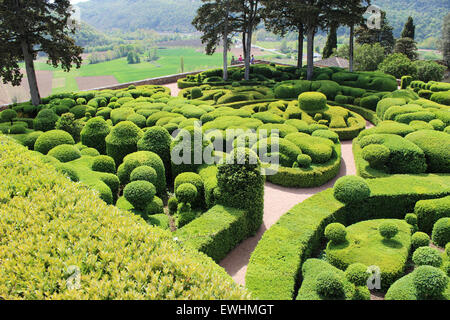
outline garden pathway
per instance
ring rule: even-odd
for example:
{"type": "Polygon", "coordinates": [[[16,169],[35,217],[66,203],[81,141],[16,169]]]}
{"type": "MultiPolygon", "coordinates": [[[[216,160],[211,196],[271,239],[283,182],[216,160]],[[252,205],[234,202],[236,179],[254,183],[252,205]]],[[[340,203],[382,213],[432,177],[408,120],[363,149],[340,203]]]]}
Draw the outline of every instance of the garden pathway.
{"type": "MultiPolygon", "coordinates": [[[[320,187],[313,188],[295,189],[287,188],[268,183],[265,184],[264,211],[263,223],[256,235],[244,241],[228,254],[220,263],[220,264],[233,279],[237,284],[245,285],[245,276],[250,257],[255,248],[265,231],[277,222],[288,210],[317,193],[332,187],[338,178],[348,175],[356,175],[356,169],[352,149],[352,141],[341,141],[342,151],[342,162],[339,174],[331,181],[320,187]]],[[[176,84],[165,85],[172,90],[172,96],[177,96],[179,91],[176,84]]],[[[367,122],[367,128],[373,127],[372,123],[367,122]]]]}

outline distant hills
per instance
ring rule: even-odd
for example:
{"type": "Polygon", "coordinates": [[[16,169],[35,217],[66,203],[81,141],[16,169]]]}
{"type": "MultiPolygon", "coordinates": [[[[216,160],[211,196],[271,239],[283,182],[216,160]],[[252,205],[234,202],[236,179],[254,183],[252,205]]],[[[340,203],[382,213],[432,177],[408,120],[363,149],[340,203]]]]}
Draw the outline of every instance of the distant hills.
{"type": "MultiPolygon", "coordinates": [[[[201,5],[201,0],[91,0],[79,4],[82,19],[99,30],[106,30],[119,29],[125,31],[133,31],[137,29],[151,29],[162,32],[194,32],[191,22],[196,13],[196,9],[201,5]]],[[[394,29],[394,35],[398,38],[409,15],[413,16],[416,26],[416,40],[420,41],[430,37],[440,37],[443,17],[450,11],[450,0],[373,0],[373,4],[377,5],[387,12],[387,16],[394,29]]]]}

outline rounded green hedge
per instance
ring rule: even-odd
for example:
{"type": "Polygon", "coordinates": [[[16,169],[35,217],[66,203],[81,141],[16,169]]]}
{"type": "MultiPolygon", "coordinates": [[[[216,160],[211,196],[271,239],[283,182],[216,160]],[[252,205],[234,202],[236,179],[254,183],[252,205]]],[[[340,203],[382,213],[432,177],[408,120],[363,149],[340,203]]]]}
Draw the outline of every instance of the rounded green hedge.
{"type": "Polygon", "coordinates": [[[324,234],[326,238],[330,241],[335,244],[339,244],[344,242],[346,239],[347,232],[345,226],[339,223],[330,223],[325,229],[324,234]]]}
{"type": "Polygon", "coordinates": [[[435,224],[433,228],[432,237],[433,242],[437,245],[441,247],[443,247],[448,243],[450,242],[450,218],[440,218],[435,224]]]}
{"type": "Polygon", "coordinates": [[[137,151],[137,145],[138,141],[142,138],[143,134],[142,130],[133,123],[128,121],[123,121],[114,126],[109,134],[105,137],[106,147],[106,154],[114,159],[117,166],[123,162],[124,157],[128,155],[137,151]]]}
{"type": "Polygon", "coordinates": [[[325,297],[330,298],[339,298],[345,296],[344,285],[343,281],[335,272],[329,271],[323,271],[317,276],[316,283],[316,287],[317,293],[325,297]]]}
{"type": "Polygon", "coordinates": [[[44,133],[39,136],[36,141],[34,146],[34,150],[43,153],[41,154],[46,154],[52,149],[57,146],[65,144],[70,145],[74,145],[75,141],[70,134],[64,131],[60,130],[52,130],[44,133]]]}
{"type": "Polygon", "coordinates": [[[169,133],[165,128],[157,126],[149,128],[144,134],[142,138],[138,141],[137,145],[138,151],[150,151],[156,154],[160,157],[164,164],[165,169],[168,177],[170,176],[171,163],[170,146],[172,139],[171,135],[169,133]]]}
{"type": "Polygon", "coordinates": [[[311,166],[312,162],[312,158],[308,155],[304,154],[301,154],[297,156],[297,163],[300,168],[308,168],[311,166]]]}
{"type": "Polygon", "coordinates": [[[370,275],[367,271],[367,266],[361,263],[356,263],[349,265],[345,272],[345,275],[348,281],[352,283],[356,286],[363,286],[367,285],[367,281],[370,275]]]}
{"type": "Polygon", "coordinates": [[[369,187],[367,183],[363,178],[355,176],[346,176],[337,180],[334,186],[334,197],[341,202],[346,203],[350,203],[359,202],[364,200],[370,197],[371,192],[369,187]]]}
{"type": "Polygon", "coordinates": [[[379,229],[378,229],[381,236],[386,239],[391,239],[395,237],[398,234],[399,230],[398,226],[395,224],[391,222],[385,222],[379,226],[379,229]]]}
{"type": "Polygon", "coordinates": [[[94,148],[85,148],[81,150],[81,154],[84,156],[88,156],[95,157],[100,155],[99,151],[94,148]]]}
{"type": "Polygon", "coordinates": [[[109,173],[116,173],[116,166],[113,158],[104,155],[100,155],[100,156],[95,157],[92,164],[92,170],[95,171],[109,173]]]}
{"type": "Polygon", "coordinates": [[[174,185],[174,189],[177,190],[179,186],[186,183],[190,183],[194,185],[196,188],[198,193],[196,197],[192,203],[190,204],[194,207],[204,207],[205,203],[204,196],[205,198],[204,191],[204,183],[200,175],[197,174],[192,172],[185,172],[180,174],[175,178],[174,185]]]}
{"type": "Polygon", "coordinates": [[[34,150],[35,143],[39,137],[43,132],[39,131],[35,131],[28,134],[26,136],[22,141],[22,144],[27,147],[31,150],[34,150]]]}
{"type": "Polygon", "coordinates": [[[300,109],[309,114],[312,114],[324,112],[328,110],[327,104],[327,98],[323,93],[317,92],[305,92],[301,94],[300,94],[298,98],[299,105],[300,109]]]}
{"type": "Polygon", "coordinates": [[[198,192],[196,187],[193,184],[189,183],[182,183],[176,190],[176,196],[178,200],[182,203],[189,203],[189,204],[193,202],[197,196],[198,192]]]}
{"type": "Polygon", "coordinates": [[[441,266],[443,261],[441,255],[439,251],[433,248],[427,246],[423,246],[416,249],[413,254],[412,259],[416,266],[421,266],[425,265],[432,266],[438,268],[441,266]]]}
{"type": "Polygon", "coordinates": [[[413,250],[414,250],[421,247],[428,247],[430,243],[430,238],[426,233],[422,232],[417,232],[413,234],[411,240],[411,246],[413,250]]]}
{"type": "Polygon", "coordinates": [[[101,154],[105,154],[106,150],[106,145],[105,138],[107,137],[111,130],[105,120],[101,117],[96,117],[89,120],[84,127],[81,132],[81,140],[82,144],[88,147],[96,149],[101,154]]]}
{"type": "Polygon", "coordinates": [[[414,271],[413,283],[420,297],[431,298],[440,296],[444,291],[448,284],[448,278],[443,271],[437,268],[430,266],[421,266],[414,271]]]}
{"type": "Polygon", "coordinates": [[[56,122],[57,122],[59,118],[55,112],[51,109],[44,109],[42,110],[41,110],[33,121],[33,126],[34,130],[41,131],[49,131],[55,129],[56,122]]]}
{"type": "Polygon", "coordinates": [[[126,200],[130,202],[136,209],[143,210],[147,207],[148,204],[152,202],[156,194],[156,189],[154,185],[147,181],[135,181],[128,184],[124,189],[123,193],[126,200]]]}
{"type": "Polygon", "coordinates": [[[57,159],[61,162],[66,163],[64,162],[69,162],[77,159],[81,157],[82,156],[80,151],[73,145],[63,144],[64,145],[59,145],[49,151],[47,155],[52,156],[57,159]]]}
{"type": "Polygon", "coordinates": [[[155,169],[149,166],[140,166],[133,170],[130,175],[130,181],[147,181],[155,185],[157,182],[157,173],[155,169]]]}
{"type": "Polygon", "coordinates": [[[367,146],[362,149],[362,155],[363,159],[367,161],[372,168],[383,168],[389,159],[390,155],[390,149],[383,145],[373,144],[367,146]]]}

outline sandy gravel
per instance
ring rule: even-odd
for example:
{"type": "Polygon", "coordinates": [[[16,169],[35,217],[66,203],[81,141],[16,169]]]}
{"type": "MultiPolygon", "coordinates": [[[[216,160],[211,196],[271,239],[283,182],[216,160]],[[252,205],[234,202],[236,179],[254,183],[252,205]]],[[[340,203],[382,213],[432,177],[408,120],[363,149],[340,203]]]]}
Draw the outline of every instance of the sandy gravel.
{"type": "Polygon", "coordinates": [[[119,83],[115,77],[115,76],[110,75],[108,76],[101,76],[81,77],[77,77],[76,80],[79,90],[87,90],[99,88],[109,86],[115,85],[119,83]]]}

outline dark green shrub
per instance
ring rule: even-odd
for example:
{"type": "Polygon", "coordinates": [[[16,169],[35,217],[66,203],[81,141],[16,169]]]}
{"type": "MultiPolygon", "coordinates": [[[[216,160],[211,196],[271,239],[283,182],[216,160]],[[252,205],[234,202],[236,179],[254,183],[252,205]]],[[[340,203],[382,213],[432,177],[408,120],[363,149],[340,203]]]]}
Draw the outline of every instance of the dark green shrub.
{"type": "Polygon", "coordinates": [[[74,140],[70,134],[64,131],[60,130],[51,130],[53,131],[48,131],[40,135],[37,139],[34,146],[34,150],[43,153],[41,154],[46,154],[52,149],[57,146],[65,144],[72,145],[76,144],[74,140]]]}
{"type": "Polygon", "coordinates": [[[344,284],[342,280],[335,272],[329,271],[325,271],[320,273],[317,277],[316,282],[316,287],[317,293],[327,298],[339,298],[343,297],[345,293],[344,290],[344,284]]]}
{"type": "Polygon", "coordinates": [[[130,175],[130,181],[147,181],[155,185],[157,184],[157,178],[158,180],[157,174],[155,169],[149,166],[140,166],[133,170],[130,175]]]}
{"type": "Polygon", "coordinates": [[[369,145],[363,148],[362,153],[362,158],[368,162],[372,168],[383,168],[388,161],[390,156],[390,150],[386,147],[384,145],[372,144],[374,145],[369,145]]]}
{"type": "Polygon", "coordinates": [[[75,169],[72,169],[74,168],[70,166],[65,164],[57,164],[55,167],[56,171],[61,172],[73,182],[79,182],[80,180],[79,176],[75,169]]]}
{"type": "Polygon", "coordinates": [[[381,72],[395,76],[397,79],[401,79],[402,76],[409,75],[415,75],[416,69],[409,58],[405,55],[400,53],[395,53],[386,57],[385,59],[378,67],[381,72]]]}
{"type": "Polygon", "coordinates": [[[326,238],[334,244],[338,244],[342,243],[346,240],[346,236],[347,234],[345,226],[339,223],[330,223],[325,229],[324,234],[326,238]]]}
{"type": "Polygon", "coordinates": [[[317,92],[305,92],[301,94],[300,94],[298,98],[299,104],[300,109],[307,113],[312,114],[324,112],[328,110],[328,108],[326,102],[327,102],[327,98],[324,94],[317,92]]]}
{"type": "Polygon", "coordinates": [[[80,152],[75,146],[71,145],[63,144],[64,145],[59,145],[50,150],[48,153],[49,156],[52,156],[57,159],[61,162],[66,163],[64,162],[69,162],[77,159],[81,157],[81,153],[80,152]]]}
{"type": "Polygon", "coordinates": [[[147,181],[135,181],[128,184],[124,189],[124,196],[136,209],[140,210],[144,210],[148,204],[152,202],[156,193],[156,189],[154,185],[147,181]]]}
{"type": "Polygon", "coordinates": [[[414,211],[418,217],[418,225],[421,230],[427,233],[431,233],[434,225],[439,219],[446,217],[450,217],[450,196],[439,199],[423,200],[417,202],[414,211]]]}
{"type": "Polygon", "coordinates": [[[116,173],[116,166],[113,158],[104,155],[100,155],[96,157],[95,157],[92,163],[92,169],[93,171],[109,173],[116,173]]]}
{"type": "Polygon", "coordinates": [[[172,215],[176,213],[177,211],[178,205],[178,201],[176,197],[170,197],[168,201],[168,205],[169,213],[172,215]]]}
{"type": "Polygon", "coordinates": [[[370,189],[367,183],[363,178],[355,176],[346,176],[337,180],[334,186],[334,197],[338,200],[344,203],[350,203],[359,202],[364,200],[370,197],[370,189]]]}
{"type": "Polygon", "coordinates": [[[405,221],[409,224],[413,226],[417,226],[418,219],[416,214],[411,213],[407,213],[405,217],[405,221]]]}
{"type": "Polygon", "coordinates": [[[347,96],[342,95],[338,95],[335,97],[335,101],[340,104],[345,104],[350,103],[350,102],[347,96]]]}
{"type": "Polygon", "coordinates": [[[3,122],[7,122],[9,121],[13,126],[13,120],[15,117],[16,119],[18,115],[16,111],[12,109],[6,109],[1,112],[0,113],[0,118],[3,122]]]}
{"type": "Polygon", "coordinates": [[[60,130],[62,130],[67,132],[73,137],[76,142],[80,141],[80,135],[82,130],[84,126],[84,123],[79,120],[76,120],[73,114],[71,113],[65,113],[61,115],[61,116],[58,120],[55,125],[55,129],[60,130]]]}
{"type": "Polygon", "coordinates": [[[85,148],[81,150],[81,154],[82,156],[86,156],[95,157],[100,155],[100,154],[96,149],[92,148],[85,148]]]}
{"type": "Polygon", "coordinates": [[[56,122],[57,122],[59,118],[56,114],[52,109],[44,109],[39,112],[37,116],[34,120],[33,123],[33,127],[35,130],[42,131],[47,131],[55,129],[56,122]]]}
{"type": "Polygon", "coordinates": [[[105,154],[106,150],[106,145],[105,138],[107,137],[111,130],[110,128],[104,119],[100,117],[95,117],[88,121],[83,129],[80,134],[81,138],[81,141],[85,146],[93,148],[97,150],[102,154],[105,154]]]}
{"type": "Polygon", "coordinates": [[[442,120],[438,119],[433,119],[435,120],[431,120],[429,123],[433,128],[434,130],[439,131],[444,131],[445,127],[445,123],[442,120]]]}
{"type": "Polygon", "coordinates": [[[96,108],[86,105],[78,105],[70,109],[70,113],[74,114],[74,115],[76,119],[80,119],[86,116],[86,112],[90,114],[90,116],[94,117],[96,113],[96,108]]]}
{"type": "Polygon", "coordinates": [[[9,133],[12,134],[22,134],[26,133],[26,127],[22,125],[18,124],[20,125],[15,124],[17,125],[13,125],[9,130],[9,133]]]}
{"type": "Polygon", "coordinates": [[[448,278],[443,271],[437,268],[430,266],[421,266],[414,271],[413,282],[419,295],[424,298],[432,298],[440,296],[444,291],[448,284],[448,278]]]}
{"type": "Polygon", "coordinates": [[[421,266],[425,265],[432,266],[439,268],[442,264],[443,261],[441,255],[439,251],[433,248],[426,246],[422,247],[420,247],[415,250],[413,254],[412,259],[416,266],[421,266]]]}
{"type": "Polygon", "coordinates": [[[432,101],[449,106],[450,106],[450,91],[445,91],[441,92],[437,92],[433,93],[430,99],[432,101]]]}
{"type": "Polygon", "coordinates": [[[406,75],[407,76],[402,76],[401,79],[401,89],[407,89],[407,88],[411,83],[413,79],[412,76],[406,75]]]}
{"type": "Polygon", "coordinates": [[[192,88],[191,93],[191,98],[193,99],[197,99],[203,96],[202,90],[199,88],[192,88]]]}
{"type": "Polygon", "coordinates": [[[411,240],[411,246],[412,250],[414,250],[421,247],[428,247],[430,242],[430,237],[425,233],[421,232],[417,232],[413,234],[411,240]]]}
{"type": "Polygon", "coordinates": [[[201,176],[195,173],[191,172],[185,172],[180,174],[175,178],[174,185],[175,190],[177,190],[179,186],[186,183],[190,183],[194,185],[196,187],[197,191],[197,195],[195,199],[191,202],[189,203],[191,204],[193,208],[201,208],[205,206],[204,193],[204,184],[202,179],[201,176]]]}
{"type": "Polygon", "coordinates": [[[345,274],[347,280],[352,283],[356,286],[366,286],[370,275],[367,271],[367,266],[361,263],[355,263],[350,265],[348,265],[350,266],[346,269],[345,274]]]}
{"type": "Polygon", "coordinates": [[[126,118],[126,121],[129,121],[133,123],[138,126],[138,127],[143,128],[146,126],[146,118],[139,114],[135,113],[130,115],[126,118]]]}
{"type": "Polygon", "coordinates": [[[380,100],[381,99],[377,96],[375,95],[371,95],[366,97],[361,98],[360,102],[360,106],[370,110],[376,111],[377,105],[380,100]]]}
{"type": "Polygon", "coordinates": [[[448,243],[450,242],[450,218],[440,218],[435,224],[433,228],[432,236],[433,242],[437,245],[441,247],[443,247],[448,243]]]}
{"type": "Polygon", "coordinates": [[[155,126],[148,129],[144,134],[142,138],[138,141],[137,146],[139,151],[150,151],[157,154],[161,159],[163,161],[167,176],[170,177],[171,162],[170,147],[171,142],[172,138],[169,133],[164,127],[155,126]]]}
{"type": "Polygon", "coordinates": [[[117,165],[121,164],[125,156],[129,154],[133,153],[137,151],[137,145],[138,141],[142,138],[143,134],[140,128],[133,123],[128,121],[118,123],[105,138],[106,146],[106,153],[115,160],[116,164],[117,165]]]}
{"type": "Polygon", "coordinates": [[[197,189],[193,184],[189,183],[182,183],[176,190],[176,196],[180,203],[187,203],[191,204],[196,198],[198,193],[197,189]]]}
{"type": "Polygon", "coordinates": [[[38,138],[42,133],[41,131],[36,131],[28,134],[26,136],[22,141],[22,144],[27,147],[30,149],[28,150],[34,150],[34,146],[36,141],[38,138]]]}
{"type": "Polygon", "coordinates": [[[312,162],[312,161],[311,157],[305,154],[300,154],[299,156],[298,154],[297,160],[298,166],[301,168],[308,168],[311,166],[312,162]]]}
{"type": "Polygon", "coordinates": [[[386,239],[391,239],[395,237],[398,233],[399,231],[398,227],[395,223],[389,222],[385,222],[379,226],[379,229],[378,229],[381,236],[386,239]]]}

